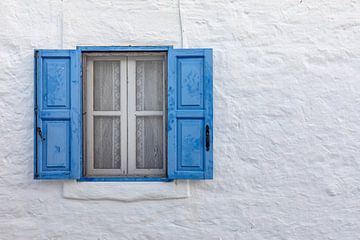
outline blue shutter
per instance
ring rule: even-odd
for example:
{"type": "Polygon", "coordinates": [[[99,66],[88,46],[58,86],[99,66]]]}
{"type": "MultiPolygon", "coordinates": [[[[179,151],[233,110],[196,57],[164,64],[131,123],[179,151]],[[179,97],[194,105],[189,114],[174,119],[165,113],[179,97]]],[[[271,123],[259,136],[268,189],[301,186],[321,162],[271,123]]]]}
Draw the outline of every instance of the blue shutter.
{"type": "Polygon", "coordinates": [[[171,179],[213,179],[213,117],[212,76],[212,49],[169,49],[168,56],[168,157],[168,177],[171,179]]]}
{"type": "Polygon", "coordinates": [[[35,102],[35,148],[34,179],[76,179],[80,178],[81,153],[82,139],[82,113],[81,115],[82,90],[80,78],[80,58],[76,51],[68,50],[35,50],[35,87],[36,91],[35,102]]]}

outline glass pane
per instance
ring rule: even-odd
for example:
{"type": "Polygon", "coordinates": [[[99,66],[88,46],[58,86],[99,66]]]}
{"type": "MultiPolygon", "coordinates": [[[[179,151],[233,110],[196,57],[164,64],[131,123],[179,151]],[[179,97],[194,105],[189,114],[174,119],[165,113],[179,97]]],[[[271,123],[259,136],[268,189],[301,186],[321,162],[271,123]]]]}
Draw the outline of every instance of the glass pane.
{"type": "Polygon", "coordinates": [[[121,160],[120,151],[120,118],[111,116],[95,116],[94,119],[94,169],[120,169],[121,160]]]}
{"type": "Polygon", "coordinates": [[[137,117],[136,124],[136,169],[163,169],[163,125],[162,116],[147,116],[145,117],[137,117]]]}
{"type": "Polygon", "coordinates": [[[94,64],[94,111],[111,111],[113,110],[120,111],[120,62],[110,61],[95,61],[94,64]]]}
{"type": "Polygon", "coordinates": [[[163,60],[149,60],[147,61],[136,61],[136,111],[146,111],[150,110],[155,111],[161,111],[163,107],[163,60]]]}

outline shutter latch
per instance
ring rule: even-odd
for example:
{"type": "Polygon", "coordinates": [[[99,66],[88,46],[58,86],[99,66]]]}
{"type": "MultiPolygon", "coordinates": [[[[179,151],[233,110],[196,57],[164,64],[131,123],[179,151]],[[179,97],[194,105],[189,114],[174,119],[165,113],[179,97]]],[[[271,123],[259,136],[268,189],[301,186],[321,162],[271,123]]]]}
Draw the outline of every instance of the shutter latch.
{"type": "Polygon", "coordinates": [[[37,127],[37,133],[39,134],[41,141],[45,141],[46,140],[44,136],[43,135],[42,131],[40,127],[37,127]]]}
{"type": "Polygon", "coordinates": [[[210,130],[209,125],[206,125],[206,151],[209,151],[210,147],[210,130]]]}

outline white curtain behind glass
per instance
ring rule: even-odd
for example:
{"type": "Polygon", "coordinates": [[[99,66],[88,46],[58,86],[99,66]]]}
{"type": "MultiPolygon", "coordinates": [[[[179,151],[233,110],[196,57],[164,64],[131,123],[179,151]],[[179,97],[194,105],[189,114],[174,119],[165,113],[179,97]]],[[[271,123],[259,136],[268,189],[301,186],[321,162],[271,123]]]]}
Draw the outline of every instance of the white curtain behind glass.
{"type": "MultiPolygon", "coordinates": [[[[119,169],[121,164],[120,145],[120,116],[94,116],[94,169],[119,169]]],[[[94,111],[120,111],[120,62],[104,61],[95,61],[94,64],[94,111]]]]}
{"type": "MultiPolygon", "coordinates": [[[[163,116],[147,116],[141,117],[137,116],[136,121],[136,169],[163,169],[163,116]]],[[[136,111],[163,111],[163,61],[157,60],[148,61],[136,61],[136,111]]]]}

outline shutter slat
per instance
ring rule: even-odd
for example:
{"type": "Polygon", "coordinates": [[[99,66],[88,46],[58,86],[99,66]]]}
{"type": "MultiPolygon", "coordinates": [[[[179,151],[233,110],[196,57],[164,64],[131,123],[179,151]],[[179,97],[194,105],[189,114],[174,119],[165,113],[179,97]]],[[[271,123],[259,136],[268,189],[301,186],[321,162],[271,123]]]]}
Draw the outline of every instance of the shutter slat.
{"type": "Polygon", "coordinates": [[[212,85],[212,49],[169,49],[168,60],[169,69],[168,88],[168,177],[171,179],[213,179],[213,146],[212,142],[213,134],[212,85]],[[207,129],[209,134],[207,135],[207,129]]]}

